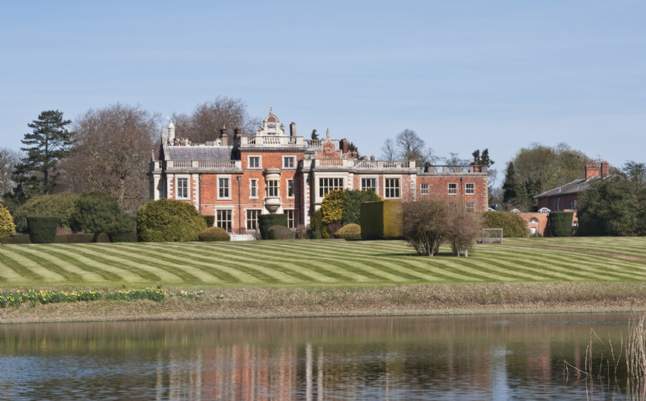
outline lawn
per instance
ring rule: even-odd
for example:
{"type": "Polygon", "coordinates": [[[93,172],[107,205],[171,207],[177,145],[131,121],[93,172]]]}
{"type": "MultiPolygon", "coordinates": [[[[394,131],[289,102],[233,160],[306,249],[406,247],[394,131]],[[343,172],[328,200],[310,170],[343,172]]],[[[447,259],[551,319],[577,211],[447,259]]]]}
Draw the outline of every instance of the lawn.
{"type": "Polygon", "coordinates": [[[263,241],[222,243],[160,243],[0,245],[0,286],[6,287],[67,285],[88,287],[161,285],[179,287],[204,286],[354,286],[420,283],[496,282],[611,281],[646,281],[646,238],[549,238],[543,239],[507,239],[503,245],[478,245],[472,257],[460,258],[447,256],[417,257],[403,241],[385,241],[351,242],[340,240],[263,241]]]}

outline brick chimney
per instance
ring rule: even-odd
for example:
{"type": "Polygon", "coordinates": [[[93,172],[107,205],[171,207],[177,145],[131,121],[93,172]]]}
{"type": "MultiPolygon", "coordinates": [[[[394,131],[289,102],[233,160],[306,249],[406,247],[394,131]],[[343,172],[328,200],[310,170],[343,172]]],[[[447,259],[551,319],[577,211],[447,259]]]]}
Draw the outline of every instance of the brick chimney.
{"type": "Polygon", "coordinates": [[[220,136],[222,143],[222,145],[226,146],[230,143],[228,143],[228,135],[226,127],[224,127],[220,129],[220,136]]]}
{"type": "Polygon", "coordinates": [[[600,177],[604,176],[603,174],[604,164],[606,170],[605,172],[607,176],[607,162],[600,162],[602,163],[594,162],[588,162],[585,167],[585,179],[587,180],[596,177],[600,177]]]}
{"type": "Polygon", "coordinates": [[[600,165],[600,176],[604,178],[609,176],[609,163],[606,161],[602,161],[600,165]]]}
{"type": "Polygon", "coordinates": [[[293,138],[297,136],[296,124],[295,122],[291,122],[289,125],[290,137],[293,138]]]}

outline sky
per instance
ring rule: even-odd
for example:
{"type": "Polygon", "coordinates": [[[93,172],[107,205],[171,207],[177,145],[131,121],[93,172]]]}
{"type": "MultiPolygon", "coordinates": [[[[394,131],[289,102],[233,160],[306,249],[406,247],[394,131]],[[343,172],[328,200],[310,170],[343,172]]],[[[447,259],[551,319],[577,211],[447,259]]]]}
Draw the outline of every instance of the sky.
{"type": "Polygon", "coordinates": [[[308,135],[313,128],[353,140],[363,154],[380,154],[383,142],[404,129],[414,129],[439,156],[455,152],[467,159],[475,148],[488,148],[499,169],[522,147],[537,143],[552,145],[563,143],[619,166],[627,160],[646,161],[646,1],[543,0],[483,1],[240,1],[57,1],[1,1],[0,22],[0,147],[18,149],[29,122],[45,109],[60,109],[73,120],[86,111],[118,103],[138,106],[167,118],[174,113],[189,113],[200,103],[224,96],[243,99],[251,116],[264,118],[270,106],[285,124],[295,120],[301,135],[308,135]]]}

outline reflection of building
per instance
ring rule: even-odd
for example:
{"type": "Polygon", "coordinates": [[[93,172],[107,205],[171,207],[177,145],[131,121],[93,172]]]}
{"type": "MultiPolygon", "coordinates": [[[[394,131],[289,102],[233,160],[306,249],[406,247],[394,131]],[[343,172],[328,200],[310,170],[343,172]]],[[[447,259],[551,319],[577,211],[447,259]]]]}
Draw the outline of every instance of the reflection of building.
{"type": "Polygon", "coordinates": [[[151,181],[153,199],[177,199],[192,203],[204,216],[214,216],[214,224],[231,232],[242,233],[256,230],[258,215],[269,213],[287,213],[289,227],[309,224],[311,214],[317,209],[328,192],[341,189],[372,190],[385,199],[412,199],[429,196],[458,201],[471,211],[483,211],[487,209],[488,196],[486,167],[477,166],[416,166],[414,161],[381,161],[358,157],[353,144],[346,139],[336,140],[327,135],[322,139],[307,139],[297,135],[295,123],[291,123],[287,133],[276,115],[271,110],[254,136],[243,136],[237,128],[232,134],[226,129],[222,129],[217,140],[203,144],[192,144],[187,140],[176,137],[174,124],[170,123],[158,153],[152,163],[151,181]]]}

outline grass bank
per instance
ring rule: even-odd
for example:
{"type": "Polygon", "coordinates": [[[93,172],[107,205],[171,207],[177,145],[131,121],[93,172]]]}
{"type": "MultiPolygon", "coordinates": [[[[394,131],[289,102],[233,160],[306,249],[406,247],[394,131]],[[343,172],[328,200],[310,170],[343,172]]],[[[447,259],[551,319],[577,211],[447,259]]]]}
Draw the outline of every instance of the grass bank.
{"type": "Polygon", "coordinates": [[[98,301],[36,305],[26,304],[16,308],[0,308],[0,323],[75,321],[152,320],[306,317],[347,316],[431,315],[436,314],[583,312],[600,312],[617,311],[625,312],[646,311],[646,283],[587,283],[493,283],[408,285],[373,287],[294,288],[288,287],[213,288],[201,290],[169,289],[162,303],[148,300],[122,301],[98,301]]]}

